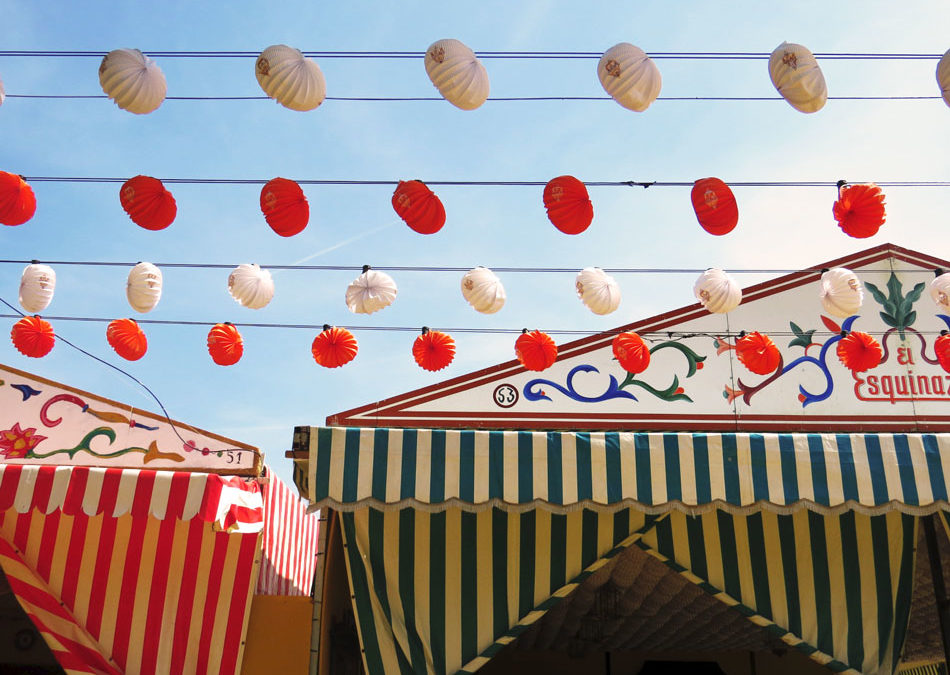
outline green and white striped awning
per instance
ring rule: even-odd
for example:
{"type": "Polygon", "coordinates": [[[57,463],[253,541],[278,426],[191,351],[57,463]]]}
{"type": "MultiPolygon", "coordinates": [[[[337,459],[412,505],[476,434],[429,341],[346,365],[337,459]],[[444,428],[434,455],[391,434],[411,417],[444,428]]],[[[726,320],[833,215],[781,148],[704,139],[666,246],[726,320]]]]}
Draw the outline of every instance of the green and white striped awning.
{"type": "Polygon", "coordinates": [[[854,510],[871,515],[893,509],[918,516],[946,508],[950,475],[950,434],[794,434],[561,432],[331,428],[314,428],[311,434],[307,493],[314,507],[350,511],[368,506],[383,509],[410,507],[433,511],[456,508],[471,511],[494,508],[520,512],[537,506],[560,514],[578,508],[613,511],[632,506],[651,515],[674,509],[696,514],[716,507],[733,513],[766,510],[785,512],[804,507],[824,513],[854,510]]]}
{"type": "Polygon", "coordinates": [[[508,432],[500,431],[313,428],[306,476],[299,475],[300,487],[315,507],[340,511],[348,572],[367,673],[472,673],[586,579],[631,546],[637,546],[784,641],[838,672],[892,673],[897,666],[909,616],[918,516],[947,509],[950,436],[915,434],[749,434],[508,432]]]}

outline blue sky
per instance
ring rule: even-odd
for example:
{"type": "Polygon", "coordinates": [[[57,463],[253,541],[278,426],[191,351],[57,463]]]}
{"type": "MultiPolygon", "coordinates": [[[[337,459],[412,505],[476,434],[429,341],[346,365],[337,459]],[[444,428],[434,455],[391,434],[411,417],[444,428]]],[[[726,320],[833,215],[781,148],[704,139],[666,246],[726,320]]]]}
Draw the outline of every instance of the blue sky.
{"type": "MultiPolygon", "coordinates": [[[[817,114],[803,115],[783,102],[658,101],[642,114],[627,111],[611,101],[489,102],[474,112],[460,111],[446,102],[326,102],[314,112],[296,113],[269,101],[167,101],[150,116],[133,116],[106,100],[10,99],[0,107],[0,169],[30,176],[155,176],[159,178],[541,180],[567,173],[589,181],[690,181],[709,175],[729,181],[862,181],[947,180],[950,167],[950,109],[941,101],[831,101],[817,114]]],[[[427,238],[411,231],[392,213],[390,186],[306,186],[312,221],[302,234],[285,240],[269,230],[258,209],[259,186],[173,185],[180,215],[167,230],[148,233],[130,222],[119,205],[117,184],[37,183],[38,215],[26,225],[0,230],[2,259],[294,264],[462,266],[799,268],[888,241],[939,256],[950,255],[950,188],[887,188],[888,221],[876,237],[858,241],[842,234],[831,217],[834,188],[735,188],[741,219],[734,233],[716,239],[696,224],[686,188],[590,188],[596,218],[588,232],[572,238],[560,233],[546,220],[539,187],[436,187],[449,216],[444,230],[427,238]]],[[[259,50],[280,42],[308,51],[392,50],[421,52],[439,38],[457,38],[477,51],[602,51],[624,40],[651,52],[769,52],[786,39],[820,52],[904,52],[941,54],[949,47],[950,5],[934,2],[862,3],[652,2],[598,4],[570,2],[384,3],[96,3],[0,1],[5,50],[259,50]]],[[[333,371],[317,367],[309,353],[314,331],[244,328],[245,356],[234,368],[215,367],[204,348],[207,327],[151,326],[146,358],[123,367],[152,388],[174,418],[262,447],[270,464],[288,480],[293,425],[321,424],[327,415],[510,359],[514,335],[455,334],[459,354],[450,369],[434,374],[420,370],[411,359],[412,333],[356,331],[361,349],[355,362],[333,371]]],[[[400,295],[392,307],[367,317],[349,314],[342,297],[355,272],[277,271],[275,300],[262,311],[241,308],[226,293],[227,270],[166,270],[162,302],[144,319],[405,326],[568,329],[597,332],[692,302],[693,275],[618,275],[624,297],[617,313],[595,317],[574,297],[573,274],[504,274],[508,303],[492,317],[477,314],[460,298],[458,273],[394,273],[400,295]]],[[[485,60],[493,96],[603,96],[594,60],[485,60]]],[[[830,96],[936,96],[935,60],[878,61],[822,60],[830,96]]],[[[774,96],[765,61],[663,60],[663,96],[774,96]]],[[[421,58],[404,60],[320,59],[330,96],[432,96],[421,58]]],[[[61,344],[42,360],[23,358],[6,339],[0,341],[0,362],[148,409],[157,407],[134,383],[61,344]]],[[[8,94],[100,94],[97,58],[0,57],[0,74],[8,94]]],[[[58,286],[48,314],[114,318],[132,315],[123,294],[127,268],[57,267],[58,286]]],[[[172,96],[259,96],[251,59],[159,59],[172,96]]],[[[57,322],[56,331],[96,354],[119,364],[104,338],[104,324],[57,322]]],[[[22,264],[0,264],[0,297],[15,303],[22,264]]]]}

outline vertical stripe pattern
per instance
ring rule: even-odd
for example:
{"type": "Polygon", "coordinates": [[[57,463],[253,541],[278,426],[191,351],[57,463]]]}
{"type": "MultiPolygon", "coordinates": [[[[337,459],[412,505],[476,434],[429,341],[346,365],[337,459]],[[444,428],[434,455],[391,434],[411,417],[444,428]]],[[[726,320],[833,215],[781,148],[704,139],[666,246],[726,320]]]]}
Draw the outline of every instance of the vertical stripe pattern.
{"type": "Polygon", "coordinates": [[[327,428],[313,429],[308,478],[297,487],[310,490],[311,510],[328,506],[338,510],[352,510],[354,504],[439,509],[443,504],[508,508],[544,502],[551,510],[636,504],[657,514],[673,503],[681,508],[700,509],[717,500],[736,509],[755,509],[763,503],[785,508],[804,500],[821,509],[839,508],[853,503],[867,509],[896,508],[907,512],[946,503],[948,491],[943,466],[950,466],[950,434],[788,434],[573,432],[327,428]]]}
{"type": "MultiPolygon", "coordinates": [[[[119,672],[130,674],[189,673],[236,673],[239,669],[250,597],[256,578],[259,534],[238,535],[215,531],[212,525],[199,519],[186,521],[85,514],[65,515],[57,511],[47,517],[36,510],[22,515],[10,510],[0,513],[0,555],[4,573],[34,587],[44,585],[49,596],[98,647],[97,652],[119,672]],[[80,555],[69,558],[69,551],[80,551],[80,555]]],[[[51,646],[64,640],[57,623],[36,624],[51,646]]],[[[18,599],[28,612],[30,599],[13,587],[18,599]]]]}
{"type": "Polygon", "coordinates": [[[256,483],[218,475],[74,467],[0,465],[0,562],[17,597],[67,672],[180,673],[236,673],[240,666],[252,590],[257,582],[263,503],[256,483]]]}
{"type": "Polygon", "coordinates": [[[322,428],[313,432],[307,479],[314,509],[328,506],[340,512],[353,600],[368,673],[440,673],[475,671],[571,589],[578,576],[607,559],[613,549],[637,534],[637,545],[782,640],[837,672],[891,673],[897,666],[909,617],[917,515],[947,508],[947,481],[942,468],[950,465],[950,434],[783,434],[567,432],[322,428]]]}
{"type": "Polygon", "coordinates": [[[275,474],[268,469],[269,481],[263,486],[264,510],[264,527],[262,537],[263,558],[256,593],[262,595],[295,596],[308,596],[311,592],[316,564],[319,522],[317,514],[307,514],[307,503],[301,499],[275,474]]]}
{"type": "Polygon", "coordinates": [[[582,509],[561,516],[540,510],[518,515],[495,509],[472,514],[453,510],[435,514],[411,509],[387,511],[364,509],[351,513],[341,513],[343,538],[367,673],[455,673],[464,667],[472,671],[541,616],[552,604],[578,586],[580,573],[604,562],[615,541],[622,541],[653,518],[637,512],[626,513],[626,519],[582,509]],[[558,527],[555,521],[565,521],[560,526],[577,535],[563,538],[538,538],[536,533],[558,527]],[[590,541],[590,551],[581,551],[580,541],[590,541]],[[564,573],[552,576],[551,566],[560,566],[564,573]]]}
{"type": "Polygon", "coordinates": [[[851,512],[825,516],[804,509],[785,516],[765,512],[739,516],[714,510],[698,517],[672,512],[637,544],[695,582],[705,591],[745,613],[749,618],[833,670],[875,674],[892,673],[897,664],[910,611],[909,589],[913,576],[916,519],[897,512],[872,517],[851,512]],[[699,520],[699,527],[687,527],[690,520],[699,520]],[[721,561],[721,566],[709,564],[712,560],[721,561]]]}

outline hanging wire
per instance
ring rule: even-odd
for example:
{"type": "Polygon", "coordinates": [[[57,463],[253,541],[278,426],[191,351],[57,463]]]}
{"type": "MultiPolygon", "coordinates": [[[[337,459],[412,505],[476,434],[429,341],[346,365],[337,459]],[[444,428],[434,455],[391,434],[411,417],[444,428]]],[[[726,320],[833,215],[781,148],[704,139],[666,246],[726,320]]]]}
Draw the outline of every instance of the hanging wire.
{"type": "MultiPolygon", "coordinates": [[[[57,341],[63,343],[84,355],[114,370],[130,379],[145,391],[157,404],[173,432],[184,445],[190,443],[184,439],[178,431],[176,422],[170,416],[160,398],[143,382],[127,371],[99,357],[80,347],[56,332],[55,336],[57,341]]],[[[16,314],[0,314],[0,317],[20,319],[27,315],[1,297],[0,302],[16,314]]],[[[237,450],[253,452],[247,448],[233,448],[237,450]]],[[[57,320],[74,320],[64,317],[57,317],[57,320]]],[[[254,454],[259,455],[259,451],[253,451],[254,454]]]]}
{"type": "MultiPolygon", "coordinates": [[[[230,321],[233,325],[244,328],[316,330],[321,333],[327,324],[351,331],[378,332],[420,333],[420,326],[376,326],[315,323],[271,323],[230,321]]],[[[739,337],[746,331],[733,330],[710,332],[656,330],[637,332],[642,337],[651,336],[655,338],[670,339],[684,339],[701,337],[716,338],[739,337]]],[[[439,327],[438,330],[449,333],[472,334],[500,334],[521,335],[524,328],[451,327],[439,327]]],[[[140,318],[135,321],[143,325],[200,327],[211,327],[221,322],[206,320],[196,320],[146,319],[140,318]]],[[[553,335],[570,335],[581,336],[604,335],[615,335],[625,332],[621,329],[596,330],[541,328],[543,332],[553,335]]],[[[89,323],[110,323],[113,319],[101,317],[92,317],[43,314],[43,319],[50,321],[65,321],[89,323]]],[[[794,331],[768,331],[769,336],[779,336],[798,337],[794,331]]],[[[0,313],[0,318],[22,318],[23,314],[17,310],[17,314],[0,313]]],[[[813,335],[840,335],[837,331],[816,331],[813,335]]],[[[917,331],[924,335],[939,335],[942,331],[917,331]]],[[[12,306],[4,301],[3,303],[15,310],[12,306]]]]}
{"type": "MultiPolygon", "coordinates": [[[[474,51],[479,58],[492,59],[601,59],[603,51],[480,51],[474,51]]],[[[390,51],[384,50],[362,51],[314,51],[302,50],[303,54],[308,57],[330,59],[419,59],[425,56],[425,51],[390,51]]],[[[694,60],[758,60],[770,58],[771,52],[648,52],[649,57],[655,59],[694,60]]],[[[941,53],[885,53],[863,52],[813,52],[816,58],[832,60],[935,60],[941,58],[941,53]]],[[[142,51],[153,58],[258,58],[260,51],[142,51]]],[[[103,58],[108,51],[44,50],[0,50],[1,57],[103,58]]]]}
{"type": "MultiPolygon", "coordinates": [[[[367,332],[419,333],[420,326],[377,326],[316,323],[271,323],[230,321],[232,325],[244,328],[280,329],[295,329],[322,332],[328,324],[354,332],[360,331],[367,332]]],[[[639,336],[656,340],[679,340],[695,338],[737,338],[746,334],[746,330],[730,330],[710,332],[700,331],[685,331],[655,330],[651,331],[637,331],[639,336]]],[[[449,333],[499,335],[521,335],[524,328],[450,327],[439,327],[438,330],[449,333]]],[[[135,322],[145,325],[199,327],[211,327],[221,322],[205,320],[139,319],[135,322]]],[[[621,328],[599,330],[540,328],[544,332],[551,335],[577,336],[616,335],[626,331],[621,328]]],[[[110,323],[113,319],[108,318],[43,314],[44,320],[89,323],[110,323]]],[[[799,337],[798,333],[788,330],[768,331],[768,336],[785,337],[799,337]]],[[[15,310],[17,314],[0,313],[0,318],[22,318],[24,314],[1,299],[0,302],[15,310]]],[[[818,336],[830,336],[841,335],[838,331],[817,330],[812,334],[818,336]]],[[[941,330],[917,331],[920,335],[941,335],[941,330]]],[[[124,373],[121,369],[85,352],[90,356],[124,373]]]]}
{"type": "MultiPolygon", "coordinates": [[[[428,186],[466,186],[543,187],[549,182],[544,180],[475,181],[421,180],[428,186]]],[[[644,189],[654,187],[693,187],[694,181],[627,181],[583,181],[586,187],[640,187],[644,189]]],[[[816,181],[725,181],[731,187],[837,187],[838,180],[816,181]]],[[[161,182],[172,184],[256,185],[265,185],[271,179],[207,178],[170,178],[160,177],[161,182]]],[[[28,182],[95,183],[125,183],[129,177],[36,176],[22,176],[28,182]]],[[[299,185],[372,186],[397,186],[400,180],[308,179],[294,179],[299,185]]],[[[913,180],[909,181],[872,181],[880,187],[950,187],[950,181],[934,181],[913,180]]],[[[853,183],[872,182],[862,180],[848,181],[853,183]]]]}
{"type": "MultiPolygon", "coordinates": [[[[136,262],[72,260],[0,259],[0,264],[28,264],[41,262],[48,265],[62,266],[115,267],[129,268],[135,266],[136,262]]],[[[366,265],[324,265],[260,264],[260,268],[274,270],[311,271],[340,271],[363,272],[366,265]]],[[[373,265],[373,269],[390,272],[469,272],[475,266],[373,265]]],[[[701,274],[709,268],[665,268],[661,267],[641,268],[616,268],[604,267],[602,271],[612,274],[701,274]]],[[[572,267],[500,267],[490,266],[491,271],[498,273],[537,273],[576,274],[580,269],[572,267]]],[[[238,264],[214,263],[153,262],[158,268],[209,269],[234,269],[238,264]]],[[[802,272],[820,273],[819,269],[808,270],[772,268],[736,268],[724,270],[733,274],[788,274],[802,272]]],[[[893,269],[864,269],[861,273],[874,273],[889,274],[893,271],[903,273],[932,275],[934,271],[917,268],[893,269]]]]}
{"type": "MultiPolygon", "coordinates": [[[[717,101],[746,102],[769,101],[783,101],[781,96],[693,96],[673,97],[659,96],[656,101],[694,102],[717,101]]],[[[486,101],[499,102],[579,101],[611,101],[610,96],[523,96],[521,97],[488,97],[486,101]]],[[[395,97],[339,97],[327,96],[324,100],[346,102],[426,102],[445,101],[441,96],[395,97]]],[[[7,98],[16,99],[66,100],[109,99],[107,95],[45,94],[6,94],[7,98]]],[[[941,96],[931,95],[929,96],[828,96],[826,100],[871,101],[930,100],[941,100],[941,96]]],[[[168,96],[163,100],[170,101],[247,101],[251,100],[272,101],[269,96],[168,96]]]]}

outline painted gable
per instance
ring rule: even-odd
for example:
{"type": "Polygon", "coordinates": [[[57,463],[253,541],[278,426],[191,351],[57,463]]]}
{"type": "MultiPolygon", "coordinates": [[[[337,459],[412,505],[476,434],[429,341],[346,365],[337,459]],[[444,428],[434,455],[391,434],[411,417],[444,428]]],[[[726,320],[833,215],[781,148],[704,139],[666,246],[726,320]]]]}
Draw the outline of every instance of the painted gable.
{"type": "Polygon", "coordinates": [[[950,323],[930,298],[929,287],[936,268],[950,269],[949,262],[887,244],[743,289],[743,304],[726,315],[711,314],[698,303],[559,346],[558,362],[542,373],[527,371],[515,360],[328,417],[327,424],[349,426],[544,429],[861,431],[866,430],[917,431],[950,430],[950,375],[935,361],[934,342],[950,323]],[[858,314],[843,320],[825,315],[818,294],[822,270],[843,266],[855,272],[866,289],[864,303],[858,314]],[[844,329],[867,332],[882,344],[885,358],[877,368],[854,374],[839,361],[835,350],[844,329]],[[736,358],[735,343],[742,332],[760,331],[772,337],[783,358],[778,370],[769,375],[754,375],[736,358]],[[652,348],[648,370],[636,376],[625,373],[612,354],[612,341],[616,333],[636,330],[652,348]]]}
{"type": "Polygon", "coordinates": [[[205,472],[239,475],[260,475],[262,454],[257,448],[157,415],[0,364],[0,463],[86,466],[205,472]]]}

